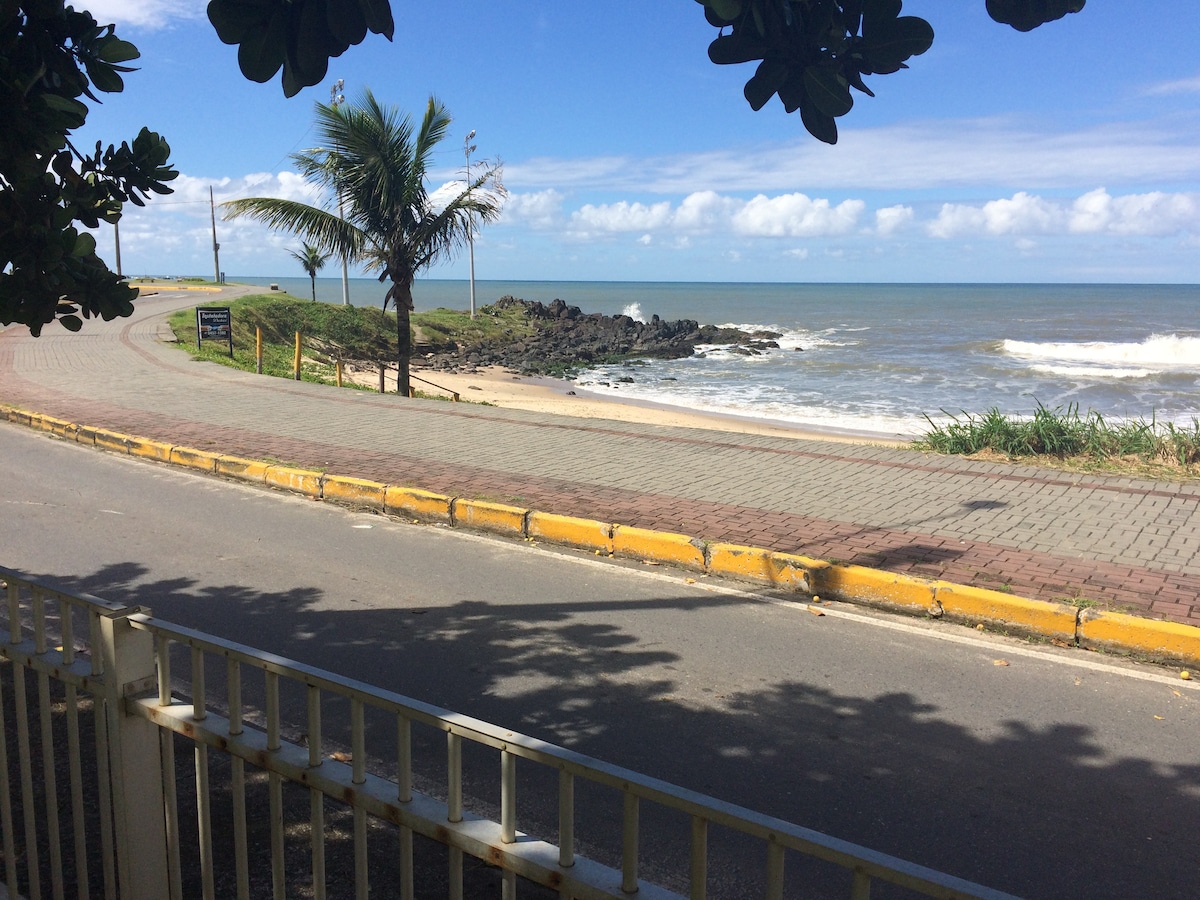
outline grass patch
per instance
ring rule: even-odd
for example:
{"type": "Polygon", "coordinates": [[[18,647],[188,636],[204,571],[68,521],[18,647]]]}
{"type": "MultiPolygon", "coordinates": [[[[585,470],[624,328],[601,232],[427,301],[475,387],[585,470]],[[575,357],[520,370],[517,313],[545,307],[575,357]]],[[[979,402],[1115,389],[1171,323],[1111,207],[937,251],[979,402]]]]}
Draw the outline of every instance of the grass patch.
{"type": "Polygon", "coordinates": [[[1200,460],[1200,420],[1193,419],[1190,429],[1171,422],[1160,423],[1154,418],[1110,421],[1096,411],[1080,412],[1077,403],[1051,410],[1040,404],[1031,418],[1011,417],[994,408],[982,414],[962,413],[939,425],[926,416],[931,430],[913,444],[916,449],[963,456],[996,454],[1011,460],[1027,460],[1079,471],[1114,472],[1162,477],[1195,476],[1194,467],[1200,460]]]}

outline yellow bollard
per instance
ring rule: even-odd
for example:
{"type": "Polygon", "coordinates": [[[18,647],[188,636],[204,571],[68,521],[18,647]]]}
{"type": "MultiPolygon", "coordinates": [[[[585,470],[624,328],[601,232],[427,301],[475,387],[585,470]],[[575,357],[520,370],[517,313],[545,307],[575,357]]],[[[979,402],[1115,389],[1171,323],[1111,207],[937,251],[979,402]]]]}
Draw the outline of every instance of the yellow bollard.
{"type": "Polygon", "coordinates": [[[295,380],[301,381],[301,332],[297,331],[295,334],[294,371],[295,380]]]}
{"type": "Polygon", "coordinates": [[[343,363],[340,358],[336,360],[336,384],[339,388],[343,386],[343,363]]]}
{"type": "Polygon", "coordinates": [[[261,327],[256,327],[256,370],[257,374],[262,374],[263,368],[263,348],[261,327]]]}

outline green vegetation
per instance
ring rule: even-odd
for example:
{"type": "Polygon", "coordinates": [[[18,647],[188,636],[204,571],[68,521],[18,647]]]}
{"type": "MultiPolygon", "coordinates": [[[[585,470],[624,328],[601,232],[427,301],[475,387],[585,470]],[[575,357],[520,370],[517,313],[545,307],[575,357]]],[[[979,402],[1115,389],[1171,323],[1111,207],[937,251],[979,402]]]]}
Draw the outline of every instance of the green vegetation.
{"type": "Polygon", "coordinates": [[[1018,418],[1006,415],[994,408],[983,414],[962,413],[943,424],[936,424],[926,415],[932,429],[913,445],[917,448],[945,454],[971,455],[991,452],[1012,459],[1021,459],[1087,470],[1110,470],[1114,468],[1145,474],[1156,475],[1171,470],[1189,473],[1200,458],[1200,420],[1193,420],[1190,429],[1171,422],[1160,423],[1153,417],[1111,422],[1094,410],[1081,415],[1076,403],[1050,410],[1040,404],[1031,418],[1018,418]]]}
{"type": "Polygon", "coordinates": [[[335,382],[335,363],[338,358],[377,362],[394,356],[394,317],[375,308],[334,306],[304,300],[285,294],[256,294],[238,298],[231,303],[234,355],[232,360],[223,342],[204,342],[200,348],[196,347],[195,309],[183,309],[171,316],[169,322],[181,345],[195,357],[249,371],[256,370],[256,329],[261,328],[263,335],[263,374],[293,378],[295,332],[302,334],[302,379],[327,383],[335,382]]]}
{"type": "MultiPolygon", "coordinates": [[[[279,377],[294,378],[294,336],[298,330],[302,336],[302,380],[334,384],[336,359],[373,363],[387,362],[395,358],[395,316],[373,307],[356,307],[314,303],[284,293],[246,295],[230,302],[233,331],[234,356],[231,360],[226,343],[210,341],[197,348],[195,314],[191,307],[174,313],[168,320],[182,348],[200,359],[255,372],[256,328],[263,329],[263,374],[279,377]]],[[[441,308],[411,315],[414,344],[431,352],[446,351],[459,342],[518,340],[535,330],[519,307],[501,310],[485,305],[474,320],[466,312],[441,308]]]]}

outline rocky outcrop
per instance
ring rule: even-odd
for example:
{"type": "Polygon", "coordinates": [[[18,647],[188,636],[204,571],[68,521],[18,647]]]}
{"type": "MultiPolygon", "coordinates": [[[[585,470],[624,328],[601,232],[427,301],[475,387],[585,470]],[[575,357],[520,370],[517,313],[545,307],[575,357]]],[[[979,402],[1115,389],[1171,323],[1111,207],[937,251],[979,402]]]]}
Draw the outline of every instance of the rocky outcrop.
{"type": "MultiPolygon", "coordinates": [[[[665,321],[655,314],[645,323],[624,315],[610,316],[597,313],[586,313],[557,299],[548,304],[505,296],[493,305],[496,310],[519,308],[533,327],[530,334],[515,340],[492,340],[457,345],[441,352],[425,354],[424,365],[435,370],[468,371],[476,367],[498,365],[526,374],[561,374],[593,365],[631,359],[680,358],[694,355],[697,345],[722,345],[738,353],[753,355],[777,347],[778,334],[767,332],[749,333],[738,329],[701,325],[692,320],[665,321]]],[[[481,314],[489,314],[486,306],[481,314]]]]}

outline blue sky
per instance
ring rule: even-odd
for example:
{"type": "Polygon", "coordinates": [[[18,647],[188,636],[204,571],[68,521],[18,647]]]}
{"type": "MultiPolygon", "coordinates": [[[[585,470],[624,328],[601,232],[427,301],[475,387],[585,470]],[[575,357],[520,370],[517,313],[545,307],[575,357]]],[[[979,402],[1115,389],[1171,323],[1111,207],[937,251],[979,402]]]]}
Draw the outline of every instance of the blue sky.
{"type": "MultiPolygon", "coordinates": [[[[102,0],[82,5],[141,49],[140,71],[126,76],[126,90],[95,107],[79,136],[82,145],[131,139],[146,124],[171,143],[177,191],[141,210],[129,205],[120,229],[124,274],[212,275],[209,186],[218,201],[249,196],[301,196],[305,186],[290,167],[289,154],[313,145],[312,110],[340,77],[350,100],[364,87],[402,110],[419,112],[434,93],[455,118],[430,187],[462,177],[464,135],[476,129],[477,157],[500,158],[509,195],[504,215],[475,239],[476,275],[479,279],[858,282],[1198,282],[1200,272],[1200,4],[1145,0],[1134,4],[1092,0],[1082,12],[1023,35],[989,20],[982,0],[906,0],[903,12],[928,18],[937,34],[932,49],[898,74],[867,78],[876,98],[858,95],[835,147],[816,142],[775,100],[755,114],[741,95],[753,66],[713,66],[705,53],[714,33],[694,0],[649,0],[393,3],[398,25],[393,43],[373,34],[331,63],[327,82],[286,100],[277,79],[261,86],[240,77],[235,48],[219,43],[197,0],[102,0]]],[[[223,222],[217,209],[221,267],[230,277],[303,275],[287,251],[300,242],[247,221],[223,222]]],[[[466,278],[465,253],[428,277],[466,278]]],[[[98,235],[101,252],[111,263],[111,229],[98,235]]]]}

